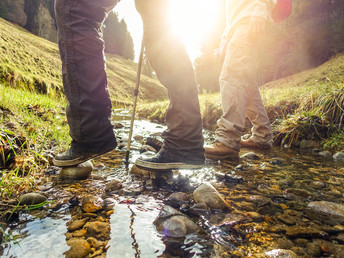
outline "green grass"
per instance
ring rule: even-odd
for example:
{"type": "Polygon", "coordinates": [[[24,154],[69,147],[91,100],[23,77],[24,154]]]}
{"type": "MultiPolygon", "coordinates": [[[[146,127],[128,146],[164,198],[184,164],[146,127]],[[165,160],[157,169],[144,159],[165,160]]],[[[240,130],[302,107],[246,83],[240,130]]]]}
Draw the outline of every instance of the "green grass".
{"type": "MultiPolygon", "coordinates": [[[[12,24],[0,18],[0,83],[14,87],[34,92],[42,93],[50,96],[56,98],[63,96],[61,69],[61,63],[57,44],[51,42],[36,36],[18,26],[12,24]]],[[[106,54],[107,64],[108,86],[111,98],[114,103],[120,103],[127,104],[132,102],[136,78],[136,70],[137,64],[132,61],[113,55],[106,54]]],[[[167,98],[166,89],[155,79],[142,75],[139,99],[144,100],[161,100],[167,98]]]]}

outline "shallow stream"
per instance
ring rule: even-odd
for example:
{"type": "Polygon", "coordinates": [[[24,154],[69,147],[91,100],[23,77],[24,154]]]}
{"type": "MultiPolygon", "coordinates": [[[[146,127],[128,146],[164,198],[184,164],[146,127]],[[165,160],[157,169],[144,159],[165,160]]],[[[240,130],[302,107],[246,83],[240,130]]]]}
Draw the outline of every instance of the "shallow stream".
{"type": "MultiPolygon", "coordinates": [[[[315,153],[297,151],[275,147],[269,151],[262,151],[243,149],[240,153],[241,158],[238,163],[226,162],[219,163],[208,161],[203,169],[195,171],[175,171],[162,175],[156,174],[143,177],[130,174],[131,164],[128,169],[122,161],[124,157],[123,152],[115,151],[94,160],[94,171],[89,179],[78,181],[62,181],[57,174],[51,175],[51,180],[40,186],[51,202],[42,209],[20,213],[19,218],[11,223],[6,232],[11,238],[0,247],[0,254],[4,257],[62,257],[69,248],[66,243],[67,225],[75,214],[75,208],[79,204],[73,201],[83,195],[103,196],[106,185],[114,180],[122,181],[123,187],[122,191],[107,194],[106,198],[111,197],[117,201],[109,220],[111,231],[107,251],[107,257],[240,257],[260,254],[275,249],[292,250],[297,256],[310,257],[344,257],[344,227],[340,217],[329,218],[330,223],[322,218],[314,217],[306,212],[308,204],[317,201],[325,201],[344,205],[344,173],[343,164],[333,162],[333,160],[320,157],[315,153]],[[204,182],[212,182],[217,190],[223,195],[232,207],[231,211],[212,210],[205,219],[194,221],[200,225],[215,226],[210,230],[206,227],[203,233],[189,235],[178,239],[168,238],[157,232],[153,223],[169,194],[179,191],[191,194],[192,190],[204,182]],[[227,174],[225,179],[221,173],[227,174]],[[332,222],[338,218],[338,223],[332,222]]],[[[140,154],[142,143],[149,136],[158,137],[166,127],[139,119],[135,123],[134,136],[130,160],[134,161],[140,154]]],[[[121,144],[125,146],[129,132],[130,117],[128,113],[116,110],[116,122],[125,126],[116,130],[116,134],[121,144]]],[[[206,143],[213,142],[213,133],[204,132],[206,143]]]]}

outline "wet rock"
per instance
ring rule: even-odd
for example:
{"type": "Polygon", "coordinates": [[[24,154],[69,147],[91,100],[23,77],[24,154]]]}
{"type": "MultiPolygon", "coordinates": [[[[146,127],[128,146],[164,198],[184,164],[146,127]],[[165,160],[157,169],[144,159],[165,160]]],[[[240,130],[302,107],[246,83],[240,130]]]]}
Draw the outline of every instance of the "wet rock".
{"type": "Polygon", "coordinates": [[[166,236],[173,237],[183,237],[189,234],[195,233],[201,230],[192,220],[185,215],[179,212],[173,208],[169,206],[164,206],[160,212],[158,216],[153,223],[158,231],[162,234],[166,236]]]}
{"type": "Polygon", "coordinates": [[[295,227],[291,227],[287,228],[286,233],[287,236],[291,238],[320,238],[327,237],[328,235],[326,232],[312,228],[308,227],[293,226],[295,227]]]}
{"type": "Polygon", "coordinates": [[[133,137],[135,141],[140,142],[144,141],[143,140],[143,136],[139,135],[136,135],[133,137]]]}
{"type": "Polygon", "coordinates": [[[88,218],[84,218],[84,219],[72,221],[70,225],[69,224],[68,229],[71,233],[72,232],[79,229],[83,227],[88,220],[88,218]]]}
{"type": "Polygon", "coordinates": [[[306,245],[306,252],[313,257],[320,257],[318,256],[327,257],[343,257],[343,247],[334,244],[325,240],[317,239],[306,245]]]}
{"type": "Polygon", "coordinates": [[[224,218],[220,224],[224,224],[233,225],[233,226],[237,224],[242,223],[245,221],[249,221],[250,219],[250,217],[247,217],[241,214],[231,213],[230,214],[226,214],[225,218],[224,218]]]}
{"type": "Polygon", "coordinates": [[[226,183],[232,183],[239,184],[244,182],[243,177],[239,175],[225,174],[225,175],[224,179],[226,183]]]}
{"type": "Polygon", "coordinates": [[[19,199],[19,201],[21,205],[33,205],[42,203],[46,201],[47,201],[47,197],[41,194],[37,193],[29,193],[22,195],[19,199]]]}
{"type": "Polygon", "coordinates": [[[344,244],[344,233],[340,234],[335,238],[340,244],[344,244]]]}
{"type": "Polygon", "coordinates": [[[125,126],[121,123],[115,123],[114,126],[115,129],[119,129],[124,127],[125,126]]]}
{"type": "Polygon", "coordinates": [[[304,238],[296,238],[294,241],[295,244],[301,247],[306,247],[306,246],[309,242],[309,240],[304,238]]]}
{"type": "Polygon", "coordinates": [[[208,209],[207,205],[203,203],[198,203],[194,204],[189,210],[189,213],[194,216],[206,215],[207,214],[210,212],[208,209]]]}
{"type": "Polygon", "coordinates": [[[317,141],[311,140],[302,140],[300,143],[300,149],[304,149],[317,148],[319,147],[319,143],[317,141]]]}
{"type": "Polygon", "coordinates": [[[285,214],[281,215],[283,214],[281,214],[277,216],[277,219],[284,223],[284,224],[289,225],[295,225],[296,223],[295,219],[291,216],[289,216],[285,214]]]}
{"type": "Polygon", "coordinates": [[[111,192],[116,191],[122,188],[123,186],[121,182],[117,180],[114,180],[110,181],[110,182],[106,184],[105,191],[107,193],[111,192]]]}
{"type": "Polygon", "coordinates": [[[185,193],[181,192],[175,192],[177,193],[173,193],[168,197],[171,198],[181,201],[186,202],[190,201],[189,200],[189,196],[185,193]]]}
{"type": "Polygon", "coordinates": [[[311,194],[311,193],[305,190],[296,188],[289,188],[284,191],[288,194],[292,193],[293,194],[301,197],[308,198],[311,194]]]}
{"type": "Polygon", "coordinates": [[[209,208],[220,209],[230,209],[230,205],[213,186],[209,183],[205,183],[200,186],[193,192],[193,196],[196,203],[205,203],[209,208]]]}
{"type": "Polygon", "coordinates": [[[241,158],[245,158],[251,160],[258,160],[260,159],[258,155],[253,152],[249,152],[241,156],[241,158]]]}
{"type": "Polygon", "coordinates": [[[293,242],[288,239],[284,238],[280,238],[275,241],[275,243],[277,248],[281,249],[285,249],[289,250],[290,249],[294,246],[293,242]]]}
{"type": "Polygon", "coordinates": [[[333,159],[338,162],[343,162],[344,160],[344,152],[338,152],[333,155],[333,159]]]}
{"type": "Polygon", "coordinates": [[[117,203],[117,201],[115,199],[111,198],[107,198],[103,201],[102,206],[105,211],[107,211],[112,210],[115,206],[117,203]]]}
{"type": "Polygon", "coordinates": [[[60,178],[64,179],[73,180],[81,180],[85,179],[89,177],[93,169],[93,165],[91,161],[87,161],[85,162],[80,164],[76,166],[69,167],[65,167],[61,169],[60,174],[60,178]]]}
{"type": "Polygon", "coordinates": [[[328,151],[322,151],[318,153],[319,156],[325,158],[333,157],[331,156],[333,155],[332,152],[328,151]]]}
{"type": "Polygon", "coordinates": [[[183,205],[189,203],[189,197],[186,193],[180,192],[175,192],[177,193],[173,193],[167,198],[166,203],[167,204],[177,209],[178,209],[183,205]]]}
{"type": "Polygon", "coordinates": [[[271,200],[270,198],[258,195],[251,195],[248,200],[249,201],[253,203],[259,207],[265,206],[271,204],[271,200]]]}
{"type": "Polygon", "coordinates": [[[279,249],[275,249],[264,253],[264,255],[260,256],[256,256],[259,257],[263,257],[280,258],[298,258],[299,256],[292,251],[291,250],[279,249]]]}
{"type": "Polygon", "coordinates": [[[316,189],[320,189],[326,187],[326,184],[324,182],[320,181],[313,181],[311,184],[312,187],[316,189]]]}
{"type": "Polygon", "coordinates": [[[255,212],[247,212],[247,215],[252,218],[255,222],[262,222],[263,220],[263,215],[262,217],[259,213],[255,212]]]}
{"type": "Polygon", "coordinates": [[[101,198],[94,196],[84,196],[81,202],[81,206],[82,210],[86,213],[93,213],[102,210],[102,205],[103,201],[101,198]]]}
{"type": "Polygon", "coordinates": [[[89,243],[91,247],[96,249],[96,250],[102,247],[105,247],[106,244],[103,242],[99,241],[95,238],[93,237],[89,237],[88,239],[87,237],[87,242],[89,243]]]}
{"type": "Polygon", "coordinates": [[[84,257],[88,255],[91,251],[91,247],[89,243],[85,240],[83,239],[79,239],[73,238],[69,240],[67,240],[67,245],[70,246],[70,249],[66,252],[64,254],[66,258],[75,258],[84,257]]]}
{"type": "Polygon", "coordinates": [[[92,237],[102,241],[105,241],[110,239],[110,233],[111,227],[110,229],[110,224],[105,222],[93,221],[95,222],[87,222],[84,227],[85,229],[86,227],[87,232],[86,236],[88,237],[92,237]]]}
{"type": "Polygon", "coordinates": [[[317,202],[313,202],[309,203],[305,211],[306,215],[312,219],[317,220],[318,220],[327,224],[333,225],[342,224],[344,223],[344,205],[331,202],[323,201],[315,201],[317,202]]]}
{"type": "Polygon", "coordinates": [[[134,165],[131,167],[130,174],[144,177],[149,177],[150,173],[150,171],[142,169],[135,165],[134,165]]]}

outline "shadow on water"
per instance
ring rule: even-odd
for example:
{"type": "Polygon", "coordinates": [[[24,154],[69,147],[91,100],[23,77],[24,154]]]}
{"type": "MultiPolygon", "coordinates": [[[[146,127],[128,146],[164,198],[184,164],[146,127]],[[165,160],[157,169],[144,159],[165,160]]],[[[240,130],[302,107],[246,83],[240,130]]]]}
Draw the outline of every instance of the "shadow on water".
{"type": "MultiPolygon", "coordinates": [[[[284,249],[291,250],[299,256],[318,257],[326,256],[343,257],[344,251],[344,210],[340,221],[330,223],[307,213],[307,206],[312,202],[323,201],[340,204],[344,204],[344,171],[342,165],[310,153],[274,148],[270,151],[254,151],[243,149],[240,154],[241,158],[237,163],[208,161],[204,168],[196,171],[182,170],[160,175],[149,173],[143,176],[131,175],[123,162],[123,152],[113,152],[93,161],[95,168],[90,178],[86,180],[68,182],[60,180],[58,176],[52,176],[53,187],[45,192],[53,202],[43,209],[20,214],[19,219],[11,224],[7,232],[14,240],[6,242],[2,245],[2,255],[9,257],[61,257],[69,248],[66,243],[67,226],[80,215],[76,210],[80,205],[76,199],[80,200],[85,194],[115,199],[117,203],[112,214],[107,217],[102,213],[103,220],[111,225],[110,238],[105,249],[108,257],[239,257],[253,255],[275,249],[284,249]],[[157,232],[153,222],[157,217],[167,198],[173,192],[184,191],[190,196],[195,188],[205,182],[212,182],[232,207],[230,211],[208,210],[204,215],[192,216],[188,205],[180,206],[180,210],[191,217],[203,230],[199,233],[191,234],[183,238],[168,238],[157,232]],[[123,185],[122,190],[106,192],[107,184],[115,180],[120,181],[123,185]]],[[[146,138],[153,136],[159,138],[165,126],[138,120],[135,124],[133,146],[129,160],[134,161],[140,155],[140,150],[146,138]]],[[[119,146],[125,150],[129,129],[129,114],[124,112],[116,112],[116,123],[120,123],[116,130],[119,146]]],[[[204,132],[206,142],[212,142],[213,134],[204,132]]]]}

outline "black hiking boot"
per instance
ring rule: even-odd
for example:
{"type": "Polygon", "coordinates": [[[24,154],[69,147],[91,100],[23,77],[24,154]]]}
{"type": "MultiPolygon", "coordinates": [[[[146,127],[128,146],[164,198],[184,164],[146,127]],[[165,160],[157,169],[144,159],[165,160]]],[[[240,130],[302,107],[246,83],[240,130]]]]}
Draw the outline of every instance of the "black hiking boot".
{"type": "Polygon", "coordinates": [[[204,165],[204,157],[203,155],[188,157],[186,156],[180,157],[170,152],[163,149],[152,157],[148,158],[144,158],[140,157],[135,161],[135,165],[142,168],[147,169],[158,170],[181,169],[201,169],[204,165]]]}
{"type": "Polygon", "coordinates": [[[95,152],[91,152],[83,151],[79,149],[72,144],[70,148],[66,151],[62,153],[57,155],[53,160],[53,164],[56,166],[63,167],[74,166],[101,155],[111,151],[111,150],[115,149],[117,145],[116,140],[115,142],[104,146],[104,147],[100,148],[99,151],[95,152]]]}

